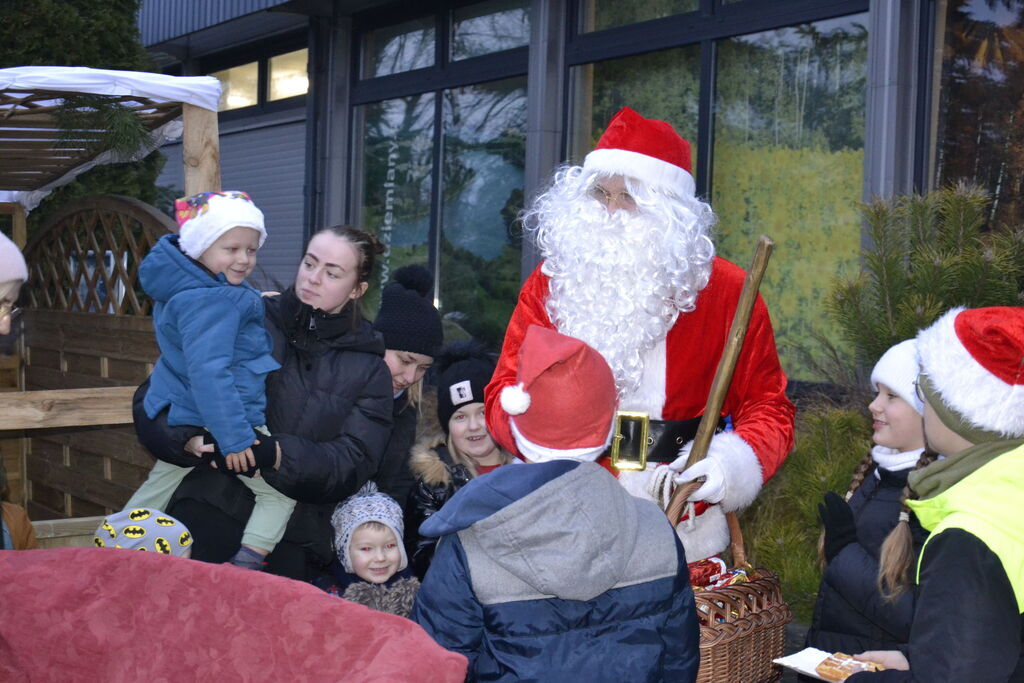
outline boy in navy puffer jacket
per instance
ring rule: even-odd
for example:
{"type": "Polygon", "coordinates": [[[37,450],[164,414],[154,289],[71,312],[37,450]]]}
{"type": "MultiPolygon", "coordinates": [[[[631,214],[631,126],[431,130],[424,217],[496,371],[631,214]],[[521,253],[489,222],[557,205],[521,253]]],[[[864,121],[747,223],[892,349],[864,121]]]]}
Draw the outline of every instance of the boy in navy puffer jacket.
{"type": "Polygon", "coordinates": [[[532,464],[527,467],[503,467],[469,482],[420,527],[421,535],[441,537],[411,615],[441,646],[469,657],[469,680],[695,681],[699,663],[698,622],[682,545],[663,512],[652,502],[632,497],[607,470],[593,462],[611,441],[617,398],[612,372],[599,353],[582,342],[545,327],[530,326],[519,351],[518,384],[504,388],[501,400],[521,452],[532,464]]]}
{"type": "MultiPolygon", "coordinates": [[[[180,234],[163,236],[142,262],[139,272],[141,285],[154,301],[153,320],[161,355],[151,375],[143,407],[150,420],[166,409],[170,426],[194,426],[197,436],[207,430],[216,442],[221,466],[248,477],[241,480],[255,493],[255,506],[232,564],[257,569],[282,537],[295,503],[256,476],[259,468],[276,466],[278,445],[265,429],[265,377],[281,366],[272,358],[270,338],[263,324],[264,308],[260,294],[245,281],[256,265],[256,254],[266,237],[263,215],[244,192],[215,192],[199,194],[175,201],[180,234]]],[[[156,507],[164,510],[176,488],[191,470],[158,460],[144,483],[127,503],[125,509],[156,507]]]]}

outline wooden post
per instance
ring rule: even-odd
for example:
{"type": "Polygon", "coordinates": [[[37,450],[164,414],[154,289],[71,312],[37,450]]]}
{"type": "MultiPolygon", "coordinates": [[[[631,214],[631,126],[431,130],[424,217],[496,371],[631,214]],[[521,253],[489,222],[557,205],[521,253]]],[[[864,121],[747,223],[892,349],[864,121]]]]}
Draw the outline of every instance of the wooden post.
{"type": "Polygon", "coordinates": [[[2,202],[0,205],[0,213],[12,215],[12,240],[18,247],[23,249],[27,241],[26,213],[23,207],[18,202],[2,202]]]}
{"type": "Polygon", "coordinates": [[[185,190],[186,195],[192,195],[201,192],[219,191],[221,187],[219,152],[218,113],[187,103],[183,103],[183,122],[184,126],[182,151],[183,155],[185,190]]]}

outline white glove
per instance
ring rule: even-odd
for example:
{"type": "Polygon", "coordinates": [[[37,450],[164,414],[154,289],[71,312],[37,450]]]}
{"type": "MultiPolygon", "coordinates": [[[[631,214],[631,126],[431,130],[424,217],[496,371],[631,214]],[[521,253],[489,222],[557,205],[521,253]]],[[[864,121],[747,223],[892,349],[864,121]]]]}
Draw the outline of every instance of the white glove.
{"type": "MultiPolygon", "coordinates": [[[[724,498],[726,491],[726,472],[718,458],[708,456],[675,476],[673,480],[676,485],[680,485],[704,477],[704,484],[688,497],[690,501],[697,501],[701,500],[711,503],[718,503],[724,498]]],[[[675,461],[668,466],[677,471],[685,465],[690,450],[686,448],[684,453],[675,461]]]]}
{"type": "Polygon", "coordinates": [[[674,487],[674,478],[678,473],[668,464],[659,464],[651,473],[647,486],[647,493],[663,510],[667,509],[674,487]]]}

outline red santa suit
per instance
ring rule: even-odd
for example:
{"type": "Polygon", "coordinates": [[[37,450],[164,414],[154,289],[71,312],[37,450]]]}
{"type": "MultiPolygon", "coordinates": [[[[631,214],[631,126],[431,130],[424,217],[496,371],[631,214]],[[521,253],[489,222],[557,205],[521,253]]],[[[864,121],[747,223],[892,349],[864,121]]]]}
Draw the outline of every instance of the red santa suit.
{"type": "MultiPolygon", "coordinates": [[[[712,505],[694,521],[682,521],[677,528],[691,562],[721,551],[728,545],[728,532],[723,513],[750,505],[766,480],[775,474],[792,448],[794,408],[785,395],[786,379],[779,362],[770,318],[764,301],[758,295],[752,314],[749,328],[722,410],[722,416],[731,416],[734,431],[717,434],[712,441],[712,452],[722,458],[728,472],[726,493],[719,505],[712,505]]],[[[716,256],[708,285],[698,294],[695,311],[680,314],[664,341],[645,356],[645,369],[641,389],[623,409],[647,411],[652,419],[683,420],[701,416],[729,333],[745,275],[744,270],[716,256]]],[[[525,282],[508,326],[497,368],[485,393],[487,420],[492,437],[509,452],[518,453],[505,411],[500,407],[500,390],[516,382],[518,349],[530,324],[554,328],[545,309],[550,283],[541,263],[525,282]]],[[[645,496],[649,471],[633,478],[622,472],[619,480],[635,495],[645,496]]]]}

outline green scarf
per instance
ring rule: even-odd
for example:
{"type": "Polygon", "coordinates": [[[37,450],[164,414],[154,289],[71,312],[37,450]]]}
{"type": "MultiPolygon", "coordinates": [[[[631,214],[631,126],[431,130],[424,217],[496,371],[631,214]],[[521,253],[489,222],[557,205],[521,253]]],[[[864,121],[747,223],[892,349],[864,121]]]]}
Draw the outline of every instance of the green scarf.
{"type": "Polygon", "coordinates": [[[925,399],[945,426],[972,443],[976,444],[954,455],[936,460],[924,468],[911,472],[908,477],[908,484],[919,499],[927,499],[940,494],[995,458],[1023,445],[1024,439],[1005,439],[1002,435],[974,427],[964,418],[944,403],[928,377],[923,372],[917,379],[925,399]]]}
{"type": "Polygon", "coordinates": [[[919,499],[928,499],[943,492],[995,458],[1024,444],[1024,438],[1015,440],[1000,440],[975,445],[953,456],[935,460],[927,466],[908,475],[908,483],[919,499]]]}

